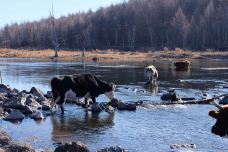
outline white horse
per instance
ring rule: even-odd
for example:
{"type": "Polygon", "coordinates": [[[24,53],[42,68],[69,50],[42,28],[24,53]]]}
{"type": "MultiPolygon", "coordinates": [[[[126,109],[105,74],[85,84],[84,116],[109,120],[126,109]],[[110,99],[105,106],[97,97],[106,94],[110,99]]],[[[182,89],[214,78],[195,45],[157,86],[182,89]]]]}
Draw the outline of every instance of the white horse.
{"type": "Polygon", "coordinates": [[[147,81],[147,83],[152,83],[156,82],[156,80],[158,77],[158,72],[156,68],[152,65],[145,67],[144,72],[145,78],[147,81]]]}

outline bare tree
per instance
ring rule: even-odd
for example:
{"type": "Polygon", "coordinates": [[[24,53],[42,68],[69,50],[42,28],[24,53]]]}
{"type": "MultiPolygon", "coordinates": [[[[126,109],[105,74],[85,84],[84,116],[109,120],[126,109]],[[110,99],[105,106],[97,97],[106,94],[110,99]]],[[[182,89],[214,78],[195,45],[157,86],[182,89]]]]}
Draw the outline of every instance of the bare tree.
{"type": "Polygon", "coordinates": [[[60,47],[57,34],[56,29],[56,27],[54,14],[53,4],[52,6],[52,10],[48,13],[50,13],[50,19],[51,23],[49,24],[51,24],[50,31],[51,35],[50,36],[51,41],[54,46],[55,53],[54,57],[58,57],[59,45],[60,47]]]}

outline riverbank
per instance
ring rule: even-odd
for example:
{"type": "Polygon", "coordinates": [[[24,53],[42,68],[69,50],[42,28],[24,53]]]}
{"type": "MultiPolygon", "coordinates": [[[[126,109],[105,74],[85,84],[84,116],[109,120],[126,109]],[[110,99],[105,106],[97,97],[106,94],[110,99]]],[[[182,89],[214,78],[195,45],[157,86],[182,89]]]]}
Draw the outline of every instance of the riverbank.
{"type": "MultiPolygon", "coordinates": [[[[133,61],[138,62],[156,60],[158,59],[161,60],[188,59],[188,60],[195,59],[228,59],[228,51],[218,51],[214,52],[210,51],[204,52],[194,51],[187,51],[179,49],[174,50],[176,51],[153,51],[141,52],[137,51],[133,52],[125,52],[113,50],[104,50],[85,51],[84,55],[84,59],[87,61],[103,61],[101,62],[126,61],[126,62],[133,61]]],[[[46,50],[25,50],[19,49],[21,50],[15,49],[0,49],[0,58],[29,58],[50,59],[50,60],[55,58],[53,58],[55,51],[50,49],[46,50]]],[[[69,61],[80,61],[82,58],[82,51],[72,51],[60,50],[58,53],[59,57],[58,60],[69,61]]]]}

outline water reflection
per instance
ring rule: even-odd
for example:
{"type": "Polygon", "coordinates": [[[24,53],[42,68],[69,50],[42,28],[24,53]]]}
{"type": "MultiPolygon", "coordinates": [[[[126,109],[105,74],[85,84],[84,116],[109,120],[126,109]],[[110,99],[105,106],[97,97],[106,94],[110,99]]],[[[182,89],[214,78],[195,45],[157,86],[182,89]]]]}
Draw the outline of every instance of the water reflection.
{"type": "Polygon", "coordinates": [[[52,139],[55,141],[61,138],[72,136],[80,136],[84,134],[88,135],[89,133],[90,135],[102,133],[105,129],[111,128],[114,124],[114,114],[110,114],[106,113],[95,114],[88,112],[84,112],[80,110],[80,112],[76,112],[75,114],[70,113],[66,114],[59,114],[51,116],[50,119],[53,127],[52,134],[52,139]]]}
{"type": "Polygon", "coordinates": [[[177,79],[186,79],[190,78],[191,72],[190,68],[176,69],[178,68],[172,68],[172,76],[176,78],[177,79]]]}
{"type": "Polygon", "coordinates": [[[145,90],[149,91],[149,93],[150,91],[153,96],[154,96],[158,94],[158,89],[159,91],[158,86],[158,85],[156,81],[155,82],[145,83],[144,86],[145,90]]]}

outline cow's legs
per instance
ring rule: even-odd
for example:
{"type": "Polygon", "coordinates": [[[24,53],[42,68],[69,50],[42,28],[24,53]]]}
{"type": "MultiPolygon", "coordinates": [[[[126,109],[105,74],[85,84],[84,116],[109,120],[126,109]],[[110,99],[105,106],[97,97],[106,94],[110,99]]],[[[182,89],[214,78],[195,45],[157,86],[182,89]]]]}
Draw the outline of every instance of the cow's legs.
{"type": "Polygon", "coordinates": [[[89,106],[88,99],[91,98],[91,96],[89,92],[87,94],[86,92],[85,99],[85,105],[87,108],[88,104],[89,106]]]}
{"type": "Polygon", "coordinates": [[[66,98],[65,94],[61,94],[60,96],[61,100],[60,101],[61,112],[63,115],[64,111],[64,106],[63,106],[65,102],[67,97],[66,98]]]}
{"type": "Polygon", "coordinates": [[[60,99],[59,95],[54,91],[52,91],[53,96],[52,94],[52,100],[50,104],[50,110],[51,112],[53,108],[60,99]]]}
{"type": "Polygon", "coordinates": [[[92,95],[91,98],[94,104],[95,102],[96,104],[96,100],[95,96],[92,95]]]}

